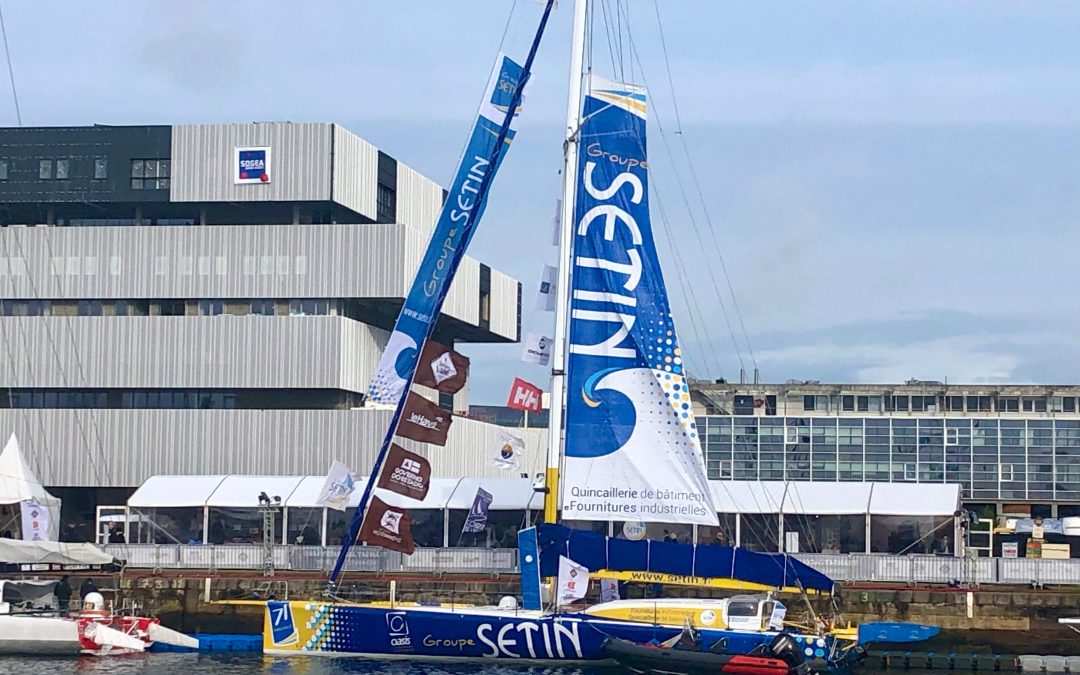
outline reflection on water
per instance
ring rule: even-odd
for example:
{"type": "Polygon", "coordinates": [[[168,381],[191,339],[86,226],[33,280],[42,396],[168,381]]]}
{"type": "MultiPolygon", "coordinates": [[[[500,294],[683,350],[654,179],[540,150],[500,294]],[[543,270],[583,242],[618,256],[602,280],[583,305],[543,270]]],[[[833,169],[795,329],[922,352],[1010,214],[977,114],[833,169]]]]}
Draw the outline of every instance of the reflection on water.
{"type": "Polygon", "coordinates": [[[69,658],[0,657],[0,675],[61,675],[67,673],[114,675],[251,675],[259,673],[274,675],[334,675],[344,673],[362,673],[366,675],[463,675],[480,672],[513,675],[543,675],[547,673],[562,675],[596,675],[617,672],[606,668],[585,669],[575,668],[556,669],[474,665],[449,666],[402,661],[380,662],[361,660],[321,658],[285,658],[246,654],[206,654],[155,653],[101,658],[88,657],[69,658]]]}

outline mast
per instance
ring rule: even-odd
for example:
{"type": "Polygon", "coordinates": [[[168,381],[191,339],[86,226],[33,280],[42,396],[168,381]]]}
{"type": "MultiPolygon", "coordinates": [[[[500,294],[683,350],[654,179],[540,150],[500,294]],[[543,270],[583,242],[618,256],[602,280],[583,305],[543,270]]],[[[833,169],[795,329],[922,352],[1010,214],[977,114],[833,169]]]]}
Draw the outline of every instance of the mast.
{"type": "Polygon", "coordinates": [[[570,273],[572,262],[573,216],[575,208],[578,165],[578,132],[581,124],[582,84],[586,28],[587,0],[575,0],[573,24],[566,128],[564,142],[564,164],[558,274],[557,280],[555,329],[549,407],[549,440],[545,484],[546,489],[544,522],[555,523],[558,515],[560,459],[562,455],[565,400],[566,349],[570,290],[570,273]]]}

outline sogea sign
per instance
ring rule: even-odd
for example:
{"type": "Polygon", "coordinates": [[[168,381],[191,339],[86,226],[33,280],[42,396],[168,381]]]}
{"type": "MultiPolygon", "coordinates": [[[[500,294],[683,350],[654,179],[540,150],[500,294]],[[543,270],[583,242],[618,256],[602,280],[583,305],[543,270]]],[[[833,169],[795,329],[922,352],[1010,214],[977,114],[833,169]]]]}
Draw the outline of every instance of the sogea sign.
{"type": "Polygon", "coordinates": [[[235,184],[268,183],[270,179],[271,147],[234,147],[233,176],[235,184]]]}

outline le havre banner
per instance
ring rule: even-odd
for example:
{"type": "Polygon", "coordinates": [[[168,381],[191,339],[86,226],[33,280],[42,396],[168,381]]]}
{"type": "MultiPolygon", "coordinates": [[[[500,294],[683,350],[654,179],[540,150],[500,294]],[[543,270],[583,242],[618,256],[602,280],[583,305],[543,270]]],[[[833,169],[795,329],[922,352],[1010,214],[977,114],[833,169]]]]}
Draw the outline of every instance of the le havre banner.
{"type": "MultiPolygon", "coordinates": [[[[522,73],[522,67],[506,56],[501,54],[489,81],[477,121],[426,251],[369,388],[369,397],[373,402],[392,405],[398,402],[417,365],[420,348],[428,333],[429,325],[436,319],[435,313],[451,282],[452,260],[466,250],[485,207],[485,201],[478,199],[479,188],[487,175],[492,179],[506,153],[504,147],[493,167],[490,161],[502,125],[522,73]]],[[[514,135],[512,126],[504,141],[509,144],[514,135]]]]}
{"type": "Polygon", "coordinates": [[[580,139],[573,243],[574,251],[571,294],[566,433],[562,516],[569,520],[612,520],[677,523],[717,524],[683,368],[682,356],[655,247],[649,215],[646,140],[646,91],[641,87],[611,82],[592,76],[588,83],[580,139]]]}

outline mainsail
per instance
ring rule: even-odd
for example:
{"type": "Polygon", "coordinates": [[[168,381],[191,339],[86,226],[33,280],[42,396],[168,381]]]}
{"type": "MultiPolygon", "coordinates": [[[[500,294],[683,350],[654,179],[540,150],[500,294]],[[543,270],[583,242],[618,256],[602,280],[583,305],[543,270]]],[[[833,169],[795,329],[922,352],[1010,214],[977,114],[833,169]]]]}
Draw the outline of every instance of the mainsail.
{"type": "Polygon", "coordinates": [[[592,76],[588,79],[580,132],[573,241],[573,258],[567,367],[565,450],[561,496],[562,518],[570,520],[613,520],[717,525],[717,517],[710,492],[683,367],[683,360],[652,235],[648,202],[648,165],[646,151],[646,90],[592,76]]]}

